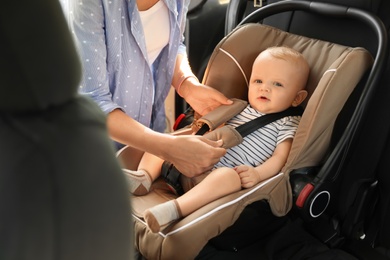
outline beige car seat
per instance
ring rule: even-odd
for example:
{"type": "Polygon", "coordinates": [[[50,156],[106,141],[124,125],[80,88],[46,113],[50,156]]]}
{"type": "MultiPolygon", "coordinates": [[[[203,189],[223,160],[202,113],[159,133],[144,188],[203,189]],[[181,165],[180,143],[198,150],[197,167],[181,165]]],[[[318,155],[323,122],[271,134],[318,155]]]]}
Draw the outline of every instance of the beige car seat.
{"type": "MultiPolygon", "coordinates": [[[[264,199],[269,202],[272,212],[277,216],[282,216],[288,213],[292,206],[292,194],[289,179],[289,174],[292,170],[320,164],[329,146],[332,132],[337,116],[350,95],[367,70],[371,67],[373,60],[371,56],[365,49],[348,47],[292,34],[267,26],[259,24],[247,24],[239,27],[227,36],[217,45],[206,70],[203,83],[217,89],[230,98],[247,99],[247,88],[253,61],[259,53],[268,47],[276,45],[283,45],[291,47],[301,52],[305,57],[311,67],[311,71],[307,87],[309,94],[307,102],[303,104],[305,110],[298,128],[287,163],[280,173],[250,189],[245,189],[217,200],[203,207],[184,218],[177,221],[158,234],[149,231],[142,217],[143,210],[176,197],[167,187],[161,179],[155,182],[152,190],[149,194],[132,198],[132,202],[135,236],[135,247],[147,259],[194,259],[207,242],[233,224],[245,207],[255,201],[264,199]]],[[[127,146],[118,153],[118,157],[126,168],[135,169],[140,154],[127,146]]]]}

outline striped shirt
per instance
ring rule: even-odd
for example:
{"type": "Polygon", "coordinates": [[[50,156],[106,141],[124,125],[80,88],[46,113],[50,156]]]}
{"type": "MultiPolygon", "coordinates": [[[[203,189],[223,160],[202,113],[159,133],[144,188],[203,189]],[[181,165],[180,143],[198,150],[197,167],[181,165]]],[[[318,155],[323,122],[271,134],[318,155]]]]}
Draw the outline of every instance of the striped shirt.
{"type": "MultiPolygon", "coordinates": [[[[271,157],[277,145],[289,138],[293,138],[297,129],[301,116],[289,116],[277,120],[258,129],[243,138],[243,142],[242,143],[227,150],[226,154],[215,166],[215,168],[226,167],[232,168],[239,165],[250,165],[255,167],[263,163],[271,157]]],[[[265,114],[258,112],[249,105],[240,113],[227,122],[227,124],[236,127],[256,118],[265,114]]]]}

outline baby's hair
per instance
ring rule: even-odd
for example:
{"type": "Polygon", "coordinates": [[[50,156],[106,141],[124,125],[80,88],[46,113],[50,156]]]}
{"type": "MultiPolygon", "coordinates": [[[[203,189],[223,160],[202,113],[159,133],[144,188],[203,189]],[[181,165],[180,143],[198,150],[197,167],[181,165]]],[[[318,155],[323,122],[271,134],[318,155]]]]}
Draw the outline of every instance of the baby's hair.
{"type": "Polygon", "coordinates": [[[266,51],[274,57],[276,58],[283,59],[294,58],[298,60],[304,60],[306,63],[306,60],[302,54],[294,49],[286,46],[273,46],[268,48],[264,51],[266,51]]]}
{"type": "MultiPolygon", "coordinates": [[[[263,51],[266,52],[275,58],[284,60],[296,63],[301,68],[304,73],[305,71],[305,76],[307,79],[310,69],[310,68],[307,61],[303,55],[303,54],[296,50],[292,48],[285,46],[272,46],[263,51]]],[[[305,87],[304,85],[303,88],[305,87]]]]}

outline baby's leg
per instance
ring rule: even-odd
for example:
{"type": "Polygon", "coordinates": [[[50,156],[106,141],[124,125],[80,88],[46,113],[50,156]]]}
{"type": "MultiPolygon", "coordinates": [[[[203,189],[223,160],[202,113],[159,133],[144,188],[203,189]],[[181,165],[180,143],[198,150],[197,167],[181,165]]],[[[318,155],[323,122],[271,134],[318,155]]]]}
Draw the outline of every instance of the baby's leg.
{"type": "Polygon", "coordinates": [[[227,167],[223,167],[217,169],[213,171],[201,182],[186,193],[177,199],[178,204],[183,215],[186,216],[203,206],[213,201],[231,193],[241,190],[241,181],[239,176],[235,170],[227,167]]]}
{"type": "Polygon", "coordinates": [[[147,194],[150,190],[151,185],[156,178],[160,175],[161,165],[162,167],[163,160],[151,154],[145,153],[142,158],[139,164],[137,171],[127,170],[129,169],[123,169],[127,179],[130,193],[137,195],[143,195],[147,194]]]}
{"type": "Polygon", "coordinates": [[[160,158],[152,154],[146,153],[145,152],[138,166],[139,171],[140,170],[142,169],[146,171],[147,171],[150,177],[152,182],[158,178],[160,176],[161,170],[162,165],[164,161],[160,158]]]}
{"type": "Polygon", "coordinates": [[[145,211],[144,216],[145,220],[152,232],[157,232],[159,231],[173,221],[186,216],[203,206],[217,199],[241,189],[241,182],[239,176],[233,169],[227,168],[220,168],[213,171],[200,183],[186,193],[175,200],[169,201],[151,208],[145,211]]]}

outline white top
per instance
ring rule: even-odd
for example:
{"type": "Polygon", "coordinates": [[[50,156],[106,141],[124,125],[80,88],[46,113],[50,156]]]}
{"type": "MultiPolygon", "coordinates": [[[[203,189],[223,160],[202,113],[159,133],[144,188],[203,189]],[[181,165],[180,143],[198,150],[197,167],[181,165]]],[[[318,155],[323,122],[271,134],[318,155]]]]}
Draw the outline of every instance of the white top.
{"type": "Polygon", "coordinates": [[[153,64],[153,63],[160,53],[163,48],[167,45],[169,41],[170,34],[169,27],[170,29],[168,8],[163,1],[158,1],[156,4],[147,10],[139,12],[140,14],[144,32],[147,51],[148,57],[149,65],[153,64]]]}

